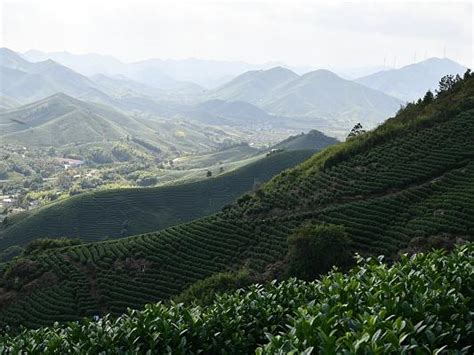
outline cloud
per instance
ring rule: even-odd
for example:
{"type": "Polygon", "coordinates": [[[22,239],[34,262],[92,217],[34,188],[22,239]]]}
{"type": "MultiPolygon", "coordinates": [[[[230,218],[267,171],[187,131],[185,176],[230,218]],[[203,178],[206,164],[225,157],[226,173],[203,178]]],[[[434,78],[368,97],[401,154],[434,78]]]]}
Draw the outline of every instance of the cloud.
{"type": "Polygon", "coordinates": [[[411,62],[416,51],[420,58],[426,52],[428,56],[442,56],[445,45],[450,56],[464,64],[472,65],[472,4],[453,2],[446,3],[418,2],[323,2],[291,0],[115,0],[41,0],[3,0],[3,26],[2,45],[23,51],[33,48],[49,51],[94,52],[113,55],[129,61],[153,57],[170,58],[200,57],[204,58],[244,60],[253,62],[282,61],[291,64],[332,67],[382,64],[384,58],[396,59],[399,64],[411,62]]]}

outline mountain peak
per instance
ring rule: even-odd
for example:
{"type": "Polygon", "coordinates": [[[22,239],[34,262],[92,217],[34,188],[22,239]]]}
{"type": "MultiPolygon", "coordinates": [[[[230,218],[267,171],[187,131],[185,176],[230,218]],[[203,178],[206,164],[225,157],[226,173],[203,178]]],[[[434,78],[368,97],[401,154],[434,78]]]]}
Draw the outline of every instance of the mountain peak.
{"type": "Polygon", "coordinates": [[[298,75],[289,69],[282,66],[276,66],[269,69],[263,71],[270,73],[291,73],[296,75],[298,75]]]}
{"type": "MultiPolygon", "coordinates": [[[[47,68],[52,67],[61,67],[68,68],[51,59],[46,59],[46,60],[35,63],[34,64],[39,67],[47,68]]],[[[70,70],[72,69],[67,68],[70,70]]]]}
{"type": "Polygon", "coordinates": [[[291,70],[281,66],[278,66],[265,70],[258,71],[259,74],[268,77],[289,78],[291,79],[299,77],[295,72],[291,71],[291,70]]]}
{"type": "Polygon", "coordinates": [[[302,78],[306,78],[325,79],[341,79],[338,75],[331,71],[324,69],[320,69],[318,70],[312,71],[307,73],[302,76],[302,78]]]}

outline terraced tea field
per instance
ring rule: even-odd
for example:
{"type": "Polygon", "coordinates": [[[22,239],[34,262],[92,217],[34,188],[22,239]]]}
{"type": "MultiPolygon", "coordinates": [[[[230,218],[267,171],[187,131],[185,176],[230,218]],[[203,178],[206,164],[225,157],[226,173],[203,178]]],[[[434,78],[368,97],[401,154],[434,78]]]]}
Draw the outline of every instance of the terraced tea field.
{"type": "Polygon", "coordinates": [[[142,311],[133,310],[117,318],[106,316],[99,321],[91,320],[34,330],[25,330],[19,334],[0,334],[0,351],[7,353],[27,352],[51,354],[64,353],[119,353],[130,351],[137,353],[167,353],[171,349],[177,353],[249,353],[268,354],[295,352],[308,353],[314,348],[319,353],[399,353],[408,352],[433,353],[441,351],[468,354],[474,330],[470,325],[473,290],[463,285],[474,283],[474,247],[471,243],[447,255],[439,251],[405,258],[390,267],[377,259],[359,260],[359,264],[346,274],[331,273],[320,282],[307,283],[293,279],[265,286],[257,285],[231,293],[220,295],[207,307],[178,304],[150,304],[142,311]]]}
{"type": "Polygon", "coordinates": [[[47,251],[3,265],[0,325],[36,327],[67,319],[76,320],[86,315],[120,314],[130,308],[141,308],[147,303],[165,300],[179,293],[190,285],[217,272],[245,268],[256,273],[265,272],[269,266],[282,260],[288,251],[287,238],[304,223],[331,223],[344,226],[351,240],[352,251],[364,254],[382,254],[393,256],[414,237],[424,238],[442,235],[471,239],[474,235],[474,77],[470,77],[449,94],[442,96],[430,104],[416,106],[416,115],[407,118],[405,111],[375,131],[319,153],[304,163],[277,176],[256,192],[242,196],[232,205],[213,215],[158,231],[122,239],[47,251]],[[51,287],[41,288],[46,279],[51,287]]]}
{"type": "Polygon", "coordinates": [[[0,229],[0,251],[14,245],[23,245],[34,239],[42,237],[79,237],[85,241],[92,242],[109,238],[112,239],[162,229],[172,225],[189,221],[218,211],[244,193],[251,190],[255,183],[263,183],[278,173],[300,163],[311,156],[315,151],[302,151],[284,152],[260,159],[253,163],[226,174],[194,183],[154,188],[137,188],[110,190],[82,194],[44,207],[9,222],[8,226],[0,229]]]}

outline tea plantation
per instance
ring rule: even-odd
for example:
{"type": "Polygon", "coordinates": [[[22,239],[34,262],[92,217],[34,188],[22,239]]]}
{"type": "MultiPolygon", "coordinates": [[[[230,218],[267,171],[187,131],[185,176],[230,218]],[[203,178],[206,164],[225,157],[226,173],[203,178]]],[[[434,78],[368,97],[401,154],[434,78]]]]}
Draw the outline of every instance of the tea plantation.
{"type": "Polygon", "coordinates": [[[221,295],[208,307],[158,303],[147,305],[143,311],[130,310],[118,318],[107,316],[97,321],[87,320],[33,330],[25,330],[16,335],[0,335],[0,351],[12,353],[26,352],[47,354],[66,353],[101,353],[106,354],[171,353],[241,354],[254,352],[258,354],[293,353],[315,353],[388,354],[411,353],[429,354],[448,353],[468,354],[472,350],[474,293],[474,244],[455,249],[449,256],[439,251],[402,258],[400,262],[390,266],[385,265],[382,258],[359,259],[359,265],[346,274],[333,272],[319,281],[307,283],[293,279],[264,287],[257,285],[231,293],[221,295]]]}
{"type": "MultiPolygon", "coordinates": [[[[129,308],[140,309],[146,304],[169,299],[197,281],[221,271],[247,269],[254,273],[265,273],[276,263],[284,259],[288,249],[287,238],[305,223],[329,223],[344,226],[350,238],[352,251],[365,255],[395,255],[413,239],[446,235],[459,239],[470,240],[474,234],[474,76],[466,75],[464,80],[456,82],[450,90],[439,94],[433,102],[422,101],[408,106],[377,129],[320,152],[296,168],[283,172],[254,193],[244,195],[234,204],[213,215],[162,230],[117,240],[74,246],[37,253],[2,265],[0,300],[0,325],[38,327],[59,321],[78,320],[85,316],[119,315],[129,308]]],[[[422,310],[432,306],[431,299],[422,301],[427,294],[408,294],[420,309],[398,309],[403,300],[387,307],[397,308],[394,318],[383,312],[384,296],[379,296],[381,314],[365,313],[361,307],[361,316],[378,316],[368,319],[357,317],[348,311],[348,319],[354,316],[357,322],[332,319],[332,326],[321,323],[321,334],[307,340],[306,329],[319,321],[318,312],[331,312],[330,307],[308,308],[307,315],[300,315],[303,319],[317,318],[307,325],[294,323],[295,330],[281,337],[272,337],[268,349],[303,349],[323,343],[330,349],[348,349],[379,345],[378,339],[385,336],[392,345],[386,352],[398,352],[404,346],[415,346],[420,338],[415,334],[411,339],[404,331],[417,333],[418,321],[425,320],[430,331],[421,335],[434,351],[443,342],[443,327],[437,328],[435,318],[448,313],[433,306],[434,316],[422,310]],[[350,336],[343,337],[348,326],[360,336],[358,346],[350,336]],[[385,335],[385,327],[393,329],[394,335],[385,335]],[[408,312],[413,314],[412,324],[408,324],[408,312]]],[[[200,311],[181,312],[182,308],[169,308],[160,305],[151,307],[149,312],[170,312],[170,317],[187,318],[178,322],[197,322],[201,318],[200,311]]],[[[158,324],[157,338],[182,327],[158,324]]],[[[230,345],[243,333],[236,331],[225,336],[230,345]]],[[[253,349],[264,341],[256,335],[250,337],[255,343],[246,349],[253,349]]],[[[276,334],[283,329],[262,326],[263,332],[276,334]]],[[[276,307],[258,307],[266,321],[265,313],[276,307]]],[[[237,323],[239,318],[230,312],[228,323],[237,323]]],[[[472,292],[472,274],[467,281],[467,292],[472,292]]],[[[460,339],[465,339],[465,330],[456,328],[460,339]]],[[[78,326],[71,326],[71,333],[82,334],[79,330],[78,326]]],[[[216,338],[216,348],[226,346],[216,338]]],[[[288,287],[299,291],[299,286],[290,283],[288,287]]],[[[439,279],[450,276],[437,272],[439,279]]],[[[186,340],[181,346],[186,349],[187,344],[193,340],[186,340]]],[[[132,331],[140,334],[141,325],[132,331]]],[[[357,284],[358,278],[346,281],[357,284]]],[[[378,349],[375,353],[383,353],[385,348],[378,349]]],[[[28,333],[28,337],[43,333],[28,333]]],[[[126,317],[118,322],[129,322],[126,317]]],[[[87,322],[86,327],[96,327],[87,322]]]]}

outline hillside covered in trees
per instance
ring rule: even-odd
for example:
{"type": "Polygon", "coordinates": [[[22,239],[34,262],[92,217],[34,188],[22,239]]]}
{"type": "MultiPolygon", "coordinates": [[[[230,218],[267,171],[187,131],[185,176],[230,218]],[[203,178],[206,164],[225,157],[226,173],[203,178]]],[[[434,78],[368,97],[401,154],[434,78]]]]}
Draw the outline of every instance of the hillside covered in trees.
{"type": "MultiPolygon", "coordinates": [[[[474,77],[468,71],[463,78],[444,78],[435,99],[430,93],[415,103],[409,104],[374,131],[357,135],[346,142],[327,148],[295,168],[285,171],[254,192],[242,196],[232,205],[213,215],[163,230],[118,240],[53,249],[34,253],[1,266],[0,325],[37,327],[59,321],[78,320],[84,316],[120,315],[129,307],[139,309],[148,303],[167,300],[196,282],[224,270],[235,271],[245,269],[250,273],[269,278],[284,264],[288,251],[288,238],[305,225],[332,224],[344,229],[348,239],[347,249],[365,255],[384,254],[393,259],[402,248],[413,247],[413,241],[428,240],[437,237],[449,239],[467,240],[473,237],[474,223],[474,77]]],[[[305,339],[304,330],[308,325],[297,328],[286,337],[271,338],[270,349],[300,349],[317,345],[317,339],[305,339]],[[301,336],[307,342],[297,340],[301,336]]],[[[195,316],[171,308],[169,312],[178,318],[195,316]]],[[[426,337],[432,340],[434,351],[439,334],[431,330],[426,337]]],[[[169,326],[164,326],[159,335],[171,340],[173,335],[164,332],[169,326]]],[[[374,323],[377,329],[384,329],[375,320],[366,321],[374,323]]],[[[458,339],[469,339],[469,333],[463,333],[458,339]]],[[[425,313],[420,311],[420,320],[426,320],[425,313]]],[[[400,350],[401,340],[393,352],[400,350]]],[[[291,288],[297,294],[300,286],[291,288]]],[[[224,338],[230,342],[233,333],[224,338]]]]}

